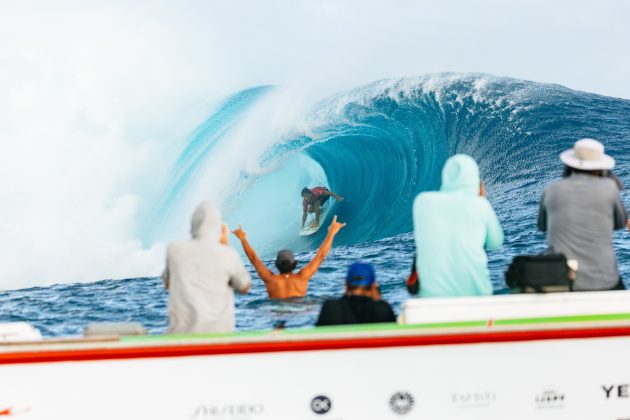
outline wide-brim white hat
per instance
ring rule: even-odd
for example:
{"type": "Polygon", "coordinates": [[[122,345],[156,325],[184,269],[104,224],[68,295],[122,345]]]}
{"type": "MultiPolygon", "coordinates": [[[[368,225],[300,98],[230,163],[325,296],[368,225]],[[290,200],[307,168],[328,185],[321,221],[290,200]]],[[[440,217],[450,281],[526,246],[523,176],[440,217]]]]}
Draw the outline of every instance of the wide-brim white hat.
{"type": "Polygon", "coordinates": [[[595,139],[585,138],[577,141],[572,148],[561,153],[560,158],[563,163],[573,168],[583,170],[610,170],[614,168],[615,164],[615,159],[604,153],[604,145],[595,139]]]}

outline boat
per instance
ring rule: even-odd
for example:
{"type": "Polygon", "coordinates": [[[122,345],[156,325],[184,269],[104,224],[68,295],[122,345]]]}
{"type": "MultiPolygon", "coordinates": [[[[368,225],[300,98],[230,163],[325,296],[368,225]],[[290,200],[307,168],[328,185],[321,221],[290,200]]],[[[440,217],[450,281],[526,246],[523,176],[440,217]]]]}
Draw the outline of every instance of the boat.
{"type": "Polygon", "coordinates": [[[273,330],[224,334],[157,335],[110,335],[95,335],[57,339],[39,339],[36,334],[7,334],[0,346],[0,417],[32,419],[204,419],[237,420],[328,419],[332,420],[373,419],[579,419],[616,420],[630,418],[630,366],[625,362],[630,348],[630,293],[624,291],[534,294],[438,299],[411,299],[404,304],[399,323],[273,330]]]}

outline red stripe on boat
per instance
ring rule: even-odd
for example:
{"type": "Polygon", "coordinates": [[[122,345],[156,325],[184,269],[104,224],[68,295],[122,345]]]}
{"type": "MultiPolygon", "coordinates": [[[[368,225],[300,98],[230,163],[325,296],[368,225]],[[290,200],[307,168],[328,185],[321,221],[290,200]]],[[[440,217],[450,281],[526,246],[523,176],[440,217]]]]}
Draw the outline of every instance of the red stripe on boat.
{"type": "Polygon", "coordinates": [[[222,343],[202,343],[162,344],[154,345],[89,349],[77,349],[47,350],[9,353],[0,353],[0,364],[38,363],[122,359],[178,357],[214,355],[252,354],[259,353],[317,351],[349,349],[362,349],[396,347],[469,344],[566,339],[579,339],[630,336],[630,326],[612,327],[557,330],[515,331],[408,336],[309,339],[301,341],[285,341],[222,343]]]}

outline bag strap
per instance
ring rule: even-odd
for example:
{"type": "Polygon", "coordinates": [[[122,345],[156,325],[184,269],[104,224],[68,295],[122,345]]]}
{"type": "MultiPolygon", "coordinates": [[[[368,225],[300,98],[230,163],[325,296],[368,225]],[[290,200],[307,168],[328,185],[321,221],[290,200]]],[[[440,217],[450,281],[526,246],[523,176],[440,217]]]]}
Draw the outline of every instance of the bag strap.
{"type": "Polygon", "coordinates": [[[416,270],[416,257],[414,254],[413,262],[411,267],[411,271],[406,281],[406,288],[410,294],[415,295],[419,293],[419,288],[420,286],[419,281],[419,277],[416,270]]]}

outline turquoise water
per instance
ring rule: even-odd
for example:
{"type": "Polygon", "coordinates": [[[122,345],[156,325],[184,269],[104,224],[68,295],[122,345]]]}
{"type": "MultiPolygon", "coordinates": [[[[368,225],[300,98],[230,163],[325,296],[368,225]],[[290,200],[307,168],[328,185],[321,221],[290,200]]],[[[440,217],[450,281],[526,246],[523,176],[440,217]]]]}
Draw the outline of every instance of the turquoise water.
{"type": "MultiPolygon", "coordinates": [[[[488,256],[492,280],[498,292],[503,288],[503,273],[514,255],[542,252],[545,247],[544,235],[536,231],[535,223],[539,198],[546,183],[559,178],[562,169],[557,155],[583,136],[600,139],[618,162],[615,172],[626,185],[630,185],[630,101],[570,90],[565,87],[483,75],[454,75],[446,74],[381,81],[322,99],[305,113],[299,124],[270,140],[256,158],[256,170],[241,170],[235,179],[226,181],[230,192],[223,200],[226,218],[232,225],[242,222],[257,250],[269,258],[278,248],[294,248],[302,264],[308,260],[325,235],[325,229],[309,238],[299,238],[300,204],[299,192],[304,185],[325,184],[346,198],[329,212],[348,224],[338,235],[335,248],[311,282],[307,298],[284,302],[267,300],[262,283],[256,279],[249,295],[237,297],[237,328],[248,330],[267,328],[282,320],[289,327],[313,324],[323,299],[342,294],[345,268],[358,258],[375,263],[384,298],[392,303],[397,313],[407,296],[404,284],[414,250],[411,229],[411,203],[419,192],[438,188],[442,164],[452,153],[470,153],[478,162],[490,199],[507,235],[503,249],[488,256]]],[[[29,320],[49,336],[79,334],[88,321],[139,321],[156,334],[166,329],[166,297],[158,278],[141,278],[35,288],[0,292],[0,321],[29,320]]],[[[180,202],[197,202],[204,170],[233,140],[240,121],[270,104],[266,100],[277,89],[268,85],[245,90],[227,99],[186,141],[173,163],[170,180],[147,220],[142,240],[149,243],[157,239],[168,240],[169,227],[186,212],[180,202]]],[[[617,232],[614,238],[622,276],[630,280],[630,250],[627,232],[617,232]]],[[[628,207],[628,191],[621,194],[628,207]]]]}

